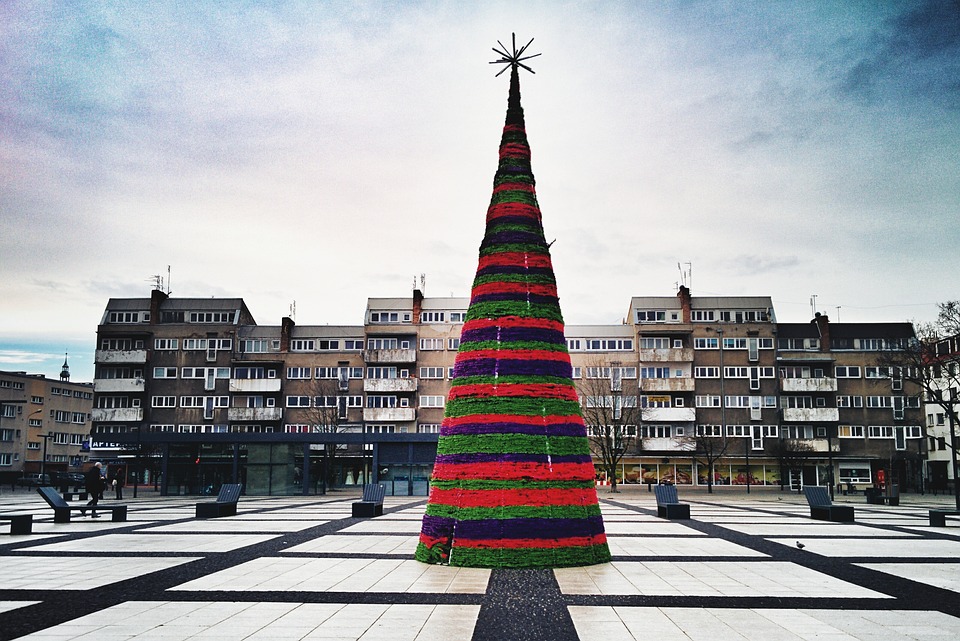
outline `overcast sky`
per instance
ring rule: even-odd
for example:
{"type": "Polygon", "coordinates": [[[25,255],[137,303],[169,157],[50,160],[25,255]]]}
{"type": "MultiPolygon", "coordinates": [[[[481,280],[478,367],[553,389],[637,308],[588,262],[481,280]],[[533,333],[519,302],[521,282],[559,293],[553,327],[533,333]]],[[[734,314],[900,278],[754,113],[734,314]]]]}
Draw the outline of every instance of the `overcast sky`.
{"type": "Polygon", "coordinates": [[[91,380],[95,330],[109,297],[148,297],[152,276],[170,271],[173,297],[240,296],[261,324],[277,325],[295,300],[298,324],[362,324],[366,297],[410,295],[414,276],[425,274],[427,296],[468,296],[489,201],[508,89],[507,75],[496,78],[491,47],[515,34],[539,56],[520,81],[538,193],[567,324],[614,324],[626,317],[631,296],[672,295],[689,262],[693,295],[770,295],[779,321],[807,322],[814,293],[819,310],[842,322],[934,320],[937,302],[958,299],[960,264],[960,5],[956,2],[430,2],[22,2],[0,3],[0,367],[56,375],[67,350],[76,380],[91,380]]]}

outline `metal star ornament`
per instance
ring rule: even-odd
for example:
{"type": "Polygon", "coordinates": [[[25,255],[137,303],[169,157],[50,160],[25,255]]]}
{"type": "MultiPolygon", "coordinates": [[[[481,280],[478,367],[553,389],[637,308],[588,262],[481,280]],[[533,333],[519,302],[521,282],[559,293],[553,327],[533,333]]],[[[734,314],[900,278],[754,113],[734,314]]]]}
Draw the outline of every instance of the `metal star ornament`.
{"type": "Polygon", "coordinates": [[[491,49],[496,53],[501,56],[499,60],[491,61],[488,64],[501,64],[505,66],[496,74],[496,78],[507,70],[512,68],[521,67],[531,73],[535,73],[524,61],[542,55],[539,53],[525,56],[524,54],[534,39],[533,38],[525,45],[518,50],[516,44],[516,36],[514,32],[512,35],[512,53],[498,40],[499,49],[495,47],[491,49]]]}

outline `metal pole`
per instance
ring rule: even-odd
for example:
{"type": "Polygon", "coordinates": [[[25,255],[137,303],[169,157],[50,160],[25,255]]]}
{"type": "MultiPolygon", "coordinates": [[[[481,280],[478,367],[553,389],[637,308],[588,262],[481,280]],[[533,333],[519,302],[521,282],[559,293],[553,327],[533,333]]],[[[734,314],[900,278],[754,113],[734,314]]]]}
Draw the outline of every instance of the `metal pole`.
{"type": "Polygon", "coordinates": [[[746,491],[750,495],[751,489],[750,457],[749,456],[751,444],[753,426],[748,427],[751,433],[745,440],[746,446],[745,450],[746,466],[746,485],[747,483],[746,491]]]}
{"type": "Polygon", "coordinates": [[[956,389],[950,388],[950,398],[949,402],[950,408],[948,415],[951,441],[949,450],[951,454],[953,472],[955,500],[956,509],[960,512],[960,474],[958,474],[956,427],[954,418],[954,414],[957,402],[956,397],[956,389]]]}

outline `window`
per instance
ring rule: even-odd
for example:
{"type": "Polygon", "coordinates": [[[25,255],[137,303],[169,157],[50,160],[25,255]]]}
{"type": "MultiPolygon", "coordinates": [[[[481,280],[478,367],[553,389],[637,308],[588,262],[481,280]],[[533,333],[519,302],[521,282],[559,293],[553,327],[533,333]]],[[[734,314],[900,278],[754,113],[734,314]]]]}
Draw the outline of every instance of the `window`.
{"type": "Polygon", "coordinates": [[[0,453],[0,466],[11,466],[13,461],[11,453],[0,453]]]}
{"type": "Polygon", "coordinates": [[[339,340],[333,339],[319,339],[315,341],[315,346],[318,351],[335,351],[339,350],[339,340]]]}
{"type": "Polygon", "coordinates": [[[311,396],[286,396],[286,407],[311,407],[311,396]]]}
{"type": "Polygon", "coordinates": [[[366,379],[394,379],[398,378],[398,368],[394,366],[390,367],[367,367],[366,379]]]}
{"type": "Polygon", "coordinates": [[[459,349],[460,345],[460,338],[448,338],[448,350],[455,351],[459,349]]]}
{"type": "Polygon", "coordinates": [[[862,425],[838,425],[838,438],[863,438],[864,434],[864,430],[862,425]]]}
{"type": "Polygon", "coordinates": [[[695,338],[694,343],[694,349],[718,349],[719,345],[719,338],[695,338]]]}
{"type": "Polygon", "coordinates": [[[582,351],[582,344],[581,339],[566,339],[568,351],[582,351]]]}
{"type": "Polygon", "coordinates": [[[419,342],[420,350],[429,351],[444,350],[444,340],[441,338],[421,338],[419,342]]]}
{"type": "Polygon", "coordinates": [[[153,396],[151,406],[155,408],[163,408],[165,407],[169,408],[176,407],[176,396],[153,396]]]}
{"type": "Polygon", "coordinates": [[[795,409],[800,408],[813,408],[813,397],[809,396],[783,396],[781,399],[781,404],[783,408],[791,408],[795,409]]]}
{"type": "Polygon", "coordinates": [[[72,415],[71,421],[73,424],[77,424],[81,425],[85,423],[87,419],[87,414],[82,412],[73,412],[72,415]]]}
{"type": "Polygon", "coordinates": [[[722,342],[723,344],[723,349],[728,350],[732,350],[736,349],[739,350],[743,349],[747,349],[747,338],[725,337],[722,342]]]}
{"type": "Polygon", "coordinates": [[[418,425],[417,432],[420,433],[439,433],[441,425],[439,424],[422,424],[422,423],[418,425]]]}
{"type": "Polygon", "coordinates": [[[269,351],[269,341],[265,339],[244,339],[240,341],[240,351],[244,353],[265,353],[269,351]]]}
{"type": "Polygon", "coordinates": [[[362,339],[346,339],[344,342],[344,351],[359,351],[363,349],[363,345],[364,343],[362,339]]]}
{"type": "Polygon", "coordinates": [[[813,426],[801,426],[783,426],[781,429],[781,434],[784,439],[810,439],[814,438],[814,433],[813,426]]]}
{"type": "Polygon", "coordinates": [[[866,367],[864,371],[864,377],[870,379],[874,379],[891,378],[891,367],[866,367]]]}
{"type": "Polygon", "coordinates": [[[398,399],[396,396],[380,395],[368,395],[366,401],[367,399],[366,408],[394,408],[398,406],[398,399]]]}
{"type": "MultiPolygon", "coordinates": [[[[109,312],[108,317],[108,323],[139,323],[141,320],[141,312],[137,311],[131,312],[109,312]]],[[[149,312],[144,312],[144,313],[149,320],[149,312]]]]}
{"type": "Polygon", "coordinates": [[[664,322],[666,319],[666,310],[636,310],[636,322],[640,323],[647,322],[664,322]]]}
{"type": "Polygon", "coordinates": [[[238,379],[253,379],[274,378],[267,376],[266,368],[260,367],[236,367],[234,370],[234,374],[233,378],[238,379]]]}
{"type": "Polygon", "coordinates": [[[440,408],[444,407],[444,396],[440,395],[420,395],[420,407],[425,408],[440,408]]]}
{"type": "Polygon", "coordinates": [[[369,338],[367,341],[367,349],[374,350],[394,350],[399,348],[399,342],[397,338],[369,338]]]}
{"type": "Polygon", "coordinates": [[[858,366],[837,366],[835,369],[835,374],[836,378],[861,378],[861,368],[858,366]]]}
{"type": "Polygon", "coordinates": [[[422,379],[444,379],[444,367],[421,367],[419,377],[422,379]]]}
{"type": "Polygon", "coordinates": [[[345,377],[349,379],[363,379],[363,367],[316,367],[314,374],[315,379],[334,379],[341,380],[345,377]]]}
{"type": "Polygon", "coordinates": [[[668,367],[640,367],[640,375],[641,379],[667,379],[671,377],[671,369],[668,367]]]}
{"type": "Polygon", "coordinates": [[[309,367],[287,367],[287,379],[310,379],[312,369],[309,367]]]}
{"type": "Polygon", "coordinates": [[[173,338],[169,338],[165,339],[155,339],[155,350],[177,350],[179,347],[179,339],[173,338]]]}
{"type": "Polygon", "coordinates": [[[420,317],[420,321],[423,323],[443,323],[445,319],[445,312],[421,312],[420,317]]]}
{"type": "Polygon", "coordinates": [[[721,407],[721,397],[718,395],[699,395],[695,397],[695,407],[721,407]]]}
{"type": "Polygon", "coordinates": [[[130,339],[101,339],[101,350],[110,351],[131,351],[132,343],[130,339]]]}
{"type": "Polygon", "coordinates": [[[722,431],[722,427],[719,425],[696,425],[696,435],[703,437],[714,437],[718,438],[723,436],[722,431]]]}
{"type": "Polygon", "coordinates": [[[885,396],[867,396],[867,408],[891,408],[894,406],[893,397],[885,396]]]}
{"type": "Polygon", "coordinates": [[[234,323],[235,312],[232,311],[228,312],[189,312],[189,322],[194,323],[234,323]]]}
{"type": "Polygon", "coordinates": [[[890,439],[894,438],[895,428],[892,426],[868,426],[868,438],[875,439],[890,439]]]}
{"type": "Polygon", "coordinates": [[[697,322],[707,322],[715,320],[715,310],[695,310],[691,312],[691,317],[692,321],[697,322]]]}
{"type": "Polygon", "coordinates": [[[719,367],[709,366],[711,367],[694,367],[694,378],[719,378],[719,367]]]}
{"type": "MultiPolygon", "coordinates": [[[[397,323],[401,321],[401,317],[398,312],[370,311],[370,323],[397,323]]],[[[409,322],[410,318],[410,312],[404,312],[403,317],[404,321],[409,322]]]]}
{"type": "Polygon", "coordinates": [[[177,367],[155,367],[153,371],[153,378],[158,379],[162,379],[166,378],[168,379],[177,377],[177,367]]]}
{"type": "Polygon", "coordinates": [[[296,339],[290,341],[290,351],[315,351],[315,341],[311,339],[296,339]]]}
{"type": "Polygon", "coordinates": [[[586,339],[586,349],[589,351],[628,351],[633,349],[633,339],[586,339]]]}
{"type": "Polygon", "coordinates": [[[836,398],[836,403],[838,408],[863,408],[863,397],[861,396],[838,395],[836,398]]]}

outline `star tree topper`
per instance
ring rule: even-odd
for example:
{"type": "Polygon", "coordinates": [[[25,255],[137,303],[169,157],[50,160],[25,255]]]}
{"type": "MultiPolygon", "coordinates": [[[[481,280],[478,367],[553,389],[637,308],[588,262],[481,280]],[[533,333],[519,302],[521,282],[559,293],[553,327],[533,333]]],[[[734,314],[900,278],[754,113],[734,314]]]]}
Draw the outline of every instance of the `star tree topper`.
{"type": "Polygon", "coordinates": [[[534,39],[533,38],[525,45],[518,50],[516,46],[516,37],[514,32],[512,35],[512,53],[498,40],[499,49],[495,47],[491,49],[496,53],[501,56],[499,60],[491,61],[488,64],[501,64],[505,66],[496,74],[496,78],[507,70],[512,68],[521,67],[531,73],[535,73],[530,67],[522,62],[541,55],[540,53],[524,56],[524,54],[534,39]]]}

